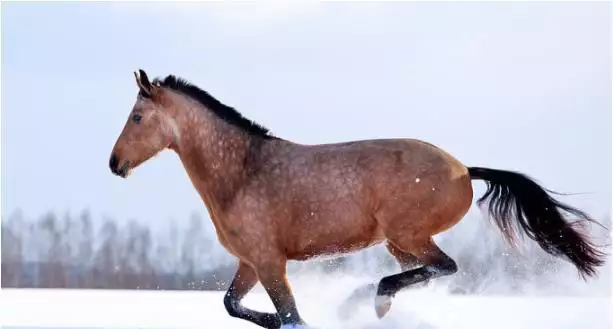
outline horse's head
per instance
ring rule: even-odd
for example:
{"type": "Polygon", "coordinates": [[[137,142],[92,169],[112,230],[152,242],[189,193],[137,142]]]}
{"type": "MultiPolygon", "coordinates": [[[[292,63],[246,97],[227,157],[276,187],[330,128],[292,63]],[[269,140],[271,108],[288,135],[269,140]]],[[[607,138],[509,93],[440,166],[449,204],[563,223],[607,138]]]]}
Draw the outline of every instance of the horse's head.
{"type": "Polygon", "coordinates": [[[138,72],[134,72],[136,83],[139,88],[137,99],[123,128],[113,148],[109,163],[110,168],[113,174],[126,178],[130,171],[176,142],[178,134],[176,123],[172,116],[171,107],[164,102],[164,89],[155,83],[151,83],[143,69],[138,72]]]}

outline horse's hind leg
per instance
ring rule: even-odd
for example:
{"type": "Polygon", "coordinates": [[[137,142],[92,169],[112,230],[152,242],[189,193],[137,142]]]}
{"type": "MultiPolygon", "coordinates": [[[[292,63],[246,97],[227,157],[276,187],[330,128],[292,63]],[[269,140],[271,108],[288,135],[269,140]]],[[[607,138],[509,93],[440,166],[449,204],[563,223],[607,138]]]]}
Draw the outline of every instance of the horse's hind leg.
{"type": "MultiPolygon", "coordinates": [[[[411,242],[410,248],[403,248],[405,252],[410,251],[424,265],[415,269],[406,270],[398,274],[388,276],[383,278],[379,283],[375,300],[375,307],[377,315],[381,319],[389,310],[391,306],[391,299],[397,292],[404,288],[432,279],[452,274],[457,272],[457,266],[454,260],[444,253],[434,242],[431,237],[422,243],[411,242]]],[[[402,244],[394,243],[399,249],[402,248],[402,244]]]]}
{"type": "MultiPolygon", "coordinates": [[[[425,265],[419,260],[420,259],[411,253],[404,252],[390,242],[388,242],[386,246],[388,250],[394,257],[400,265],[402,273],[419,267],[425,265]]],[[[430,281],[429,279],[411,285],[411,288],[421,288],[426,286],[430,281]]]]}
{"type": "Polygon", "coordinates": [[[389,240],[386,245],[387,249],[390,253],[396,259],[400,266],[402,272],[410,270],[422,264],[421,263],[418,258],[413,254],[401,251],[398,247],[394,246],[389,240]]]}
{"type": "MultiPolygon", "coordinates": [[[[420,265],[421,263],[417,257],[410,253],[403,252],[392,244],[389,241],[386,245],[387,249],[390,253],[396,260],[400,266],[402,272],[407,271],[416,267],[420,265]]],[[[377,288],[377,283],[369,283],[356,289],[352,294],[346,301],[350,302],[367,298],[373,298],[377,288]]]]}
{"type": "Polygon", "coordinates": [[[256,273],[251,267],[240,260],[236,274],[224,298],[224,305],[229,315],[238,318],[246,320],[265,328],[278,328],[280,325],[280,321],[277,314],[260,312],[249,309],[241,305],[241,301],[246,294],[257,284],[258,280],[256,273]]]}
{"type": "MultiPolygon", "coordinates": [[[[377,283],[368,283],[355,289],[352,293],[339,308],[339,316],[345,318],[350,315],[354,307],[354,303],[376,297],[377,283]]],[[[403,272],[407,271],[422,265],[417,257],[410,253],[403,252],[388,241],[386,247],[390,254],[395,258],[403,272]]],[[[422,286],[415,286],[416,289],[422,286]]],[[[427,281],[423,283],[427,284],[427,281]]]]}

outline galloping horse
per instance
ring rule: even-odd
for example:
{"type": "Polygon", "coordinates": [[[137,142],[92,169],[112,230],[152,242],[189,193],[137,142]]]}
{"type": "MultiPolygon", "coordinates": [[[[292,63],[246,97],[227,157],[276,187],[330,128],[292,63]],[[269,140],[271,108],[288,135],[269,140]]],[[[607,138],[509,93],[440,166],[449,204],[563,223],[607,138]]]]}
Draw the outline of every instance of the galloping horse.
{"type": "Polygon", "coordinates": [[[239,260],[237,272],[224,298],[224,304],[230,316],[244,319],[265,328],[302,328],[307,326],[299,313],[286,276],[287,260],[306,260],[317,255],[350,253],[384,242],[401,267],[402,272],[382,278],[378,284],[375,299],[376,314],[381,318],[390,309],[392,297],[403,288],[454,273],[458,270],[456,263],[435,244],[432,237],[454,226],[465,216],[473,200],[472,180],[484,180],[488,186],[485,194],[476,201],[478,205],[487,204],[487,210],[507,240],[512,242],[518,231],[523,232],[550,254],[566,259],[576,267],[583,278],[596,275],[596,267],[603,264],[604,255],[575,224],[592,220],[582,211],[561,203],[535,181],[521,173],[477,167],[467,167],[451,155],[429,143],[413,139],[380,139],[316,145],[303,145],[273,136],[267,129],[253,122],[191,83],[172,75],[151,81],[143,70],[134,73],[139,91],[128,119],[111,153],[109,164],[113,174],[126,178],[132,170],[164,149],[171,149],[177,153],[191,181],[203,200],[214,225],[220,243],[239,260]],[[265,313],[245,308],[240,301],[260,281],[275,306],[277,313],[265,313]],[[580,221],[570,222],[563,213],[575,215],[580,221]]]}

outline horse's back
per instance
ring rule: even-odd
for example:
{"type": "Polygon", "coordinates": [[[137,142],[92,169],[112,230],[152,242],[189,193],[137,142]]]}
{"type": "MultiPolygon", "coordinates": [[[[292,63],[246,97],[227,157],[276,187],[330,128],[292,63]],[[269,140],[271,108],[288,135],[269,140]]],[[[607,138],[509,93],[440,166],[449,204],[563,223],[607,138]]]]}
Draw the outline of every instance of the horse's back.
{"type": "Polygon", "coordinates": [[[328,144],[323,144],[308,146],[309,152],[324,161],[336,162],[337,165],[361,167],[370,173],[381,172],[385,178],[385,173],[426,174],[436,172],[440,174],[446,171],[453,177],[467,175],[467,169],[460,161],[444,150],[430,143],[416,139],[372,139],[328,144]]]}
{"type": "Polygon", "coordinates": [[[272,191],[284,190],[301,195],[301,198],[317,200],[320,202],[338,200],[343,197],[358,200],[361,207],[374,206],[370,204],[383,199],[393,199],[408,193],[414,196],[420,193],[418,189],[407,189],[407,186],[413,186],[420,183],[442,189],[451,182],[468,177],[468,170],[461,162],[439,147],[417,139],[374,139],[326,144],[308,145],[290,144],[276,155],[269,165],[266,176],[271,184],[272,191]]]}

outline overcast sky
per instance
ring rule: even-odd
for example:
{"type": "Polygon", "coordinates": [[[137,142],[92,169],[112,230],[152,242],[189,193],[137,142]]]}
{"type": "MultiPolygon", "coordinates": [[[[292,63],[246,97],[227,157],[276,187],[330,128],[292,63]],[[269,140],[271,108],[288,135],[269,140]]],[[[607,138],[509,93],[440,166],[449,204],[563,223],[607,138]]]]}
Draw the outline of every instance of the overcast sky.
{"type": "MultiPolygon", "coordinates": [[[[523,171],[556,191],[582,194],[563,198],[599,216],[609,214],[611,195],[611,94],[610,9],[608,3],[423,3],[256,5],[120,3],[2,3],[2,217],[20,208],[29,218],[51,211],[77,213],[88,207],[96,218],[106,214],[120,220],[135,219],[156,224],[187,220],[190,212],[207,213],[175,154],[168,151],[139,167],[127,181],[110,174],[108,156],[138,93],[131,71],[142,68],[152,77],[174,74],[184,77],[268,128],[281,137],[308,144],[371,138],[407,137],[423,139],[441,146],[468,165],[523,171]]],[[[475,181],[476,196],[481,196],[483,184],[475,181]]]]}

